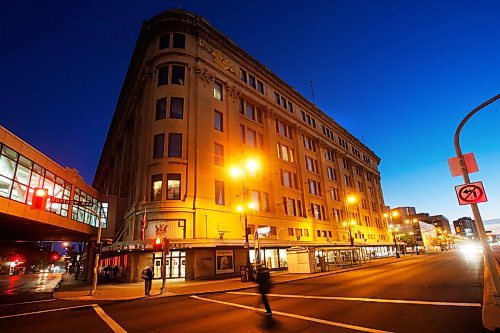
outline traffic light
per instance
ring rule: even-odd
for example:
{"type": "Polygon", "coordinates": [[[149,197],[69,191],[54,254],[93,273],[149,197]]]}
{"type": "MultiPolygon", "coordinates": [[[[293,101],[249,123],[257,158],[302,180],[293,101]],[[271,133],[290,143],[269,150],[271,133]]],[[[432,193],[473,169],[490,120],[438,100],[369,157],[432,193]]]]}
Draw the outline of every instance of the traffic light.
{"type": "Polygon", "coordinates": [[[56,262],[60,259],[60,255],[56,253],[54,253],[51,258],[52,258],[52,260],[56,262]]]}
{"type": "Polygon", "coordinates": [[[163,239],[161,238],[156,238],[153,243],[153,247],[156,252],[162,251],[163,247],[163,239]]]}
{"type": "Polygon", "coordinates": [[[45,210],[48,197],[48,190],[43,188],[35,188],[34,190],[31,208],[35,210],[45,210]]]}

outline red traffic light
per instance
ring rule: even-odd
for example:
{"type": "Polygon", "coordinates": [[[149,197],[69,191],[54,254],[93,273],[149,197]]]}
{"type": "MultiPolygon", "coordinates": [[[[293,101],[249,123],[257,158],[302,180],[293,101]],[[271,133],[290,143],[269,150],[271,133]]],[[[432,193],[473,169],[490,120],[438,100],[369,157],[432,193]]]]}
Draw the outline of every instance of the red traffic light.
{"type": "Polygon", "coordinates": [[[60,255],[56,254],[54,254],[53,253],[52,258],[54,261],[58,261],[60,259],[60,255]]]}
{"type": "Polygon", "coordinates": [[[153,247],[155,251],[161,251],[163,247],[163,239],[161,238],[156,238],[153,243],[153,247]]]}
{"type": "Polygon", "coordinates": [[[31,208],[35,210],[45,210],[48,197],[48,190],[43,188],[35,188],[34,190],[31,208]]]}

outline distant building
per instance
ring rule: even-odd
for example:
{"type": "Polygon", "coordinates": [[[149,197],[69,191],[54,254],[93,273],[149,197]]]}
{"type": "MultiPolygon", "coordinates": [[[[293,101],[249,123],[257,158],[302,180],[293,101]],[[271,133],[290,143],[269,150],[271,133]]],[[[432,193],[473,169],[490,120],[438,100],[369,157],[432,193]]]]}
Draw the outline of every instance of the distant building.
{"type": "Polygon", "coordinates": [[[433,215],[435,216],[430,216],[423,219],[421,220],[424,222],[430,224],[432,224],[434,227],[439,228],[444,232],[445,231],[449,233],[451,233],[451,228],[448,219],[442,215],[433,215]]]}
{"type": "Polygon", "coordinates": [[[491,219],[493,220],[489,220],[483,221],[483,222],[486,232],[490,231],[492,235],[500,235],[500,219],[491,219]]]}
{"type": "Polygon", "coordinates": [[[475,222],[472,218],[468,217],[463,217],[453,221],[455,232],[455,233],[463,237],[474,239],[478,239],[478,232],[476,228],[475,222]]]}
{"type": "Polygon", "coordinates": [[[419,222],[419,228],[421,232],[422,240],[423,247],[427,250],[433,250],[437,247],[433,244],[433,239],[435,238],[436,234],[436,228],[431,224],[423,222],[419,222]]]}

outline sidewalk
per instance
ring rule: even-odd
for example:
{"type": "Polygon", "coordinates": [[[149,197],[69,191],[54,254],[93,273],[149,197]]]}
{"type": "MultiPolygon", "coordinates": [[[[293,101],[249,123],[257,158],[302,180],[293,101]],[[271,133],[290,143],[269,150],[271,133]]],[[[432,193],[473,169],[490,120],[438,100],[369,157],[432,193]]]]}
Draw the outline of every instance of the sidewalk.
{"type": "MultiPolygon", "coordinates": [[[[54,298],[65,300],[128,300],[144,298],[144,282],[132,283],[123,283],[98,285],[97,291],[94,296],[88,296],[91,286],[83,281],[75,280],[73,276],[65,274],[59,287],[53,294],[54,298]]],[[[221,280],[199,281],[186,281],[183,279],[171,279],[167,280],[167,294],[160,295],[162,280],[153,280],[153,284],[151,297],[162,297],[199,294],[204,293],[210,293],[226,291],[232,291],[255,287],[256,283],[252,282],[242,283],[239,277],[221,280]]],[[[291,274],[286,271],[277,271],[271,273],[272,281],[277,284],[328,275],[337,274],[349,271],[384,265],[399,261],[411,260],[421,257],[416,255],[403,255],[398,259],[392,257],[379,259],[375,259],[368,263],[358,266],[333,270],[326,272],[305,274],[291,274]]]]}

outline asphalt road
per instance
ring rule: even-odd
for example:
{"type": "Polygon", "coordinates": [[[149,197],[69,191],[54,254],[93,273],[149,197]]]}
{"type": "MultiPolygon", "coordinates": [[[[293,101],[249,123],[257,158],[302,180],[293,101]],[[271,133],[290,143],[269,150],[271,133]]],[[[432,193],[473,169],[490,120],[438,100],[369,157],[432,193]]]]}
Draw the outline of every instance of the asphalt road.
{"type": "Polygon", "coordinates": [[[434,255],[419,256],[416,260],[403,261],[380,266],[276,285],[269,297],[274,314],[272,318],[265,317],[255,288],[226,293],[201,294],[194,297],[184,296],[144,299],[132,301],[96,302],[70,302],[57,300],[6,306],[0,306],[0,332],[52,332],[66,330],[73,332],[201,332],[205,333],[222,332],[481,332],[482,264],[478,258],[464,258],[459,251],[434,255]]]}
{"type": "Polygon", "coordinates": [[[61,279],[61,274],[47,273],[37,273],[35,274],[13,275],[10,276],[6,275],[0,275],[0,304],[18,303],[21,302],[38,300],[51,299],[53,291],[61,279]]]}

